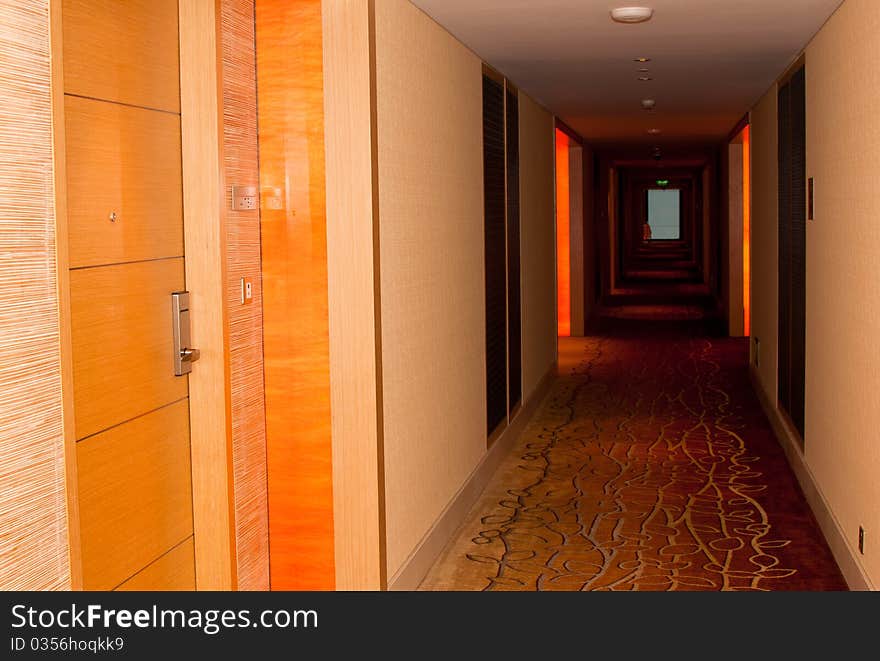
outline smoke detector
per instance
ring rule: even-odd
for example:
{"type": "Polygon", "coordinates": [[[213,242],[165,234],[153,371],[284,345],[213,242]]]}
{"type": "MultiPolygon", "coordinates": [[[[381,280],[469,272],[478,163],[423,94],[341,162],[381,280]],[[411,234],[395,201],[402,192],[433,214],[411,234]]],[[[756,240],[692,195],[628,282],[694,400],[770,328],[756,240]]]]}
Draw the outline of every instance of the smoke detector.
{"type": "Polygon", "coordinates": [[[613,20],[620,23],[639,23],[647,21],[651,19],[653,15],[653,9],[648,7],[632,6],[612,9],[610,13],[613,20]]]}

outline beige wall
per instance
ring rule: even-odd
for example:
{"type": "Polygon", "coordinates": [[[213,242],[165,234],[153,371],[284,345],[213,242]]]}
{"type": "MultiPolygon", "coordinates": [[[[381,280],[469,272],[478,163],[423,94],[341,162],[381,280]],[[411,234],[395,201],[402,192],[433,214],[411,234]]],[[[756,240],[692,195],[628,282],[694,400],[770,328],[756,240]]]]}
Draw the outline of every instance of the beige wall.
{"type": "Polygon", "coordinates": [[[44,0],[24,0],[0,5],[0,151],[0,187],[6,196],[0,212],[0,441],[0,590],[68,589],[70,585],[66,511],[58,301],[57,297],[55,216],[53,175],[48,2],[44,0]]]}
{"type": "Polygon", "coordinates": [[[523,397],[527,400],[556,360],[556,290],[555,245],[554,121],[552,115],[520,91],[519,100],[520,128],[520,160],[522,277],[523,397]]]}
{"type": "Polygon", "coordinates": [[[382,340],[383,358],[386,512],[388,576],[397,571],[479,461],[486,448],[482,159],[482,62],[414,6],[402,0],[376,2],[376,69],[382,340]]]}
{"type": "MultiPolygon", "coordinates": [[[[777,187],[778,178],[777,129],[777,93],[775,84],[753,109],[751,114],[752,164],[751,269],[751,300],[752,316],[751,337],[760,340],[760,354],[757,368],[761,384],[771,401],[776,402],[777,384],[777,356],[778,280],[777,268],[778,256],[778,210],[777,187]]],[[[752,364],[755,364],[755,343],[753,339],[752,344],[752,364]]]]}
{"type": "MultiPolygon", "coordinates": [[[[387,568],[392,579],[486,454],[485,344],[482,128],[482,62],[411,3],[401,0],[375,2],[377,153],[381,302],[387,568]]],[[[521,139],[524,396],[528,397],[555,359],[552,144],[552,117],[520,94],[521,139]]]]}
{"type": "Polygon", "coordinates": [[[806,49],[807,97],[807,177],[815,177],[815,221],[807,221],[807,299],[806,460],[848,541],[855,547],[860,524],[868,531],[863,565],[875,585],[880,586],[880,406],[880,350],[876,347],[880,329],[880,200],[876,177],[880,171],[880,119],[875,108],[880,90],[880,72],[864,65],[875,57],[880,24],[880,4],[874,0],[847,0],[806,49]]]}
{"type": "MultiPolygon", "coordinates": [[[[806,48],[807,101],[807,177],[815,177],[815,220],[807,223],[807,331],[805,461],[821,495],[854,556],[873,585],[880,586],[880,486],[880,445],[876,431],[880,426],[880,354],[875,343],[880,331],[880,297],[877,292],[880,245],[880,197],[875,179],[880,168],[880,120],[874,108],[880,86],[880,73],[865,63],[873,60],[880,24],[880,4],[873,0],[847,0],[806,48]],[[859,525],[867,531],[864,557],[856,551],[859,525]]],[[[753,111],[753,306],[754,334],[762,338],[760,381],[773,402],[776,394],[776,146],[775,87],[753,111]]]]}

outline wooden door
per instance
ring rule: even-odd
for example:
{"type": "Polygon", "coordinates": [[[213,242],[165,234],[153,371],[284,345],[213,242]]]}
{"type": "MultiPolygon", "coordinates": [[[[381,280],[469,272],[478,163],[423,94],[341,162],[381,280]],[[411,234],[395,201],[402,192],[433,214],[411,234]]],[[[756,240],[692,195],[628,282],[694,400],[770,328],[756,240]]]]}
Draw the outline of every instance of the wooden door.
{"type": "Polygon", "coordinates": [[[71,552],[81,565],[82,586],[86,589],[195,589],[188,378],[173,375],[171,292],[185,290],[181,150],[178,0],[61,0],[63,104],[63,139],[55,148],[63,152],[66,189],[58,189],[59,208],[66,206],[68,269],[69,323],[77,486],[78,545],[71,552]]]}

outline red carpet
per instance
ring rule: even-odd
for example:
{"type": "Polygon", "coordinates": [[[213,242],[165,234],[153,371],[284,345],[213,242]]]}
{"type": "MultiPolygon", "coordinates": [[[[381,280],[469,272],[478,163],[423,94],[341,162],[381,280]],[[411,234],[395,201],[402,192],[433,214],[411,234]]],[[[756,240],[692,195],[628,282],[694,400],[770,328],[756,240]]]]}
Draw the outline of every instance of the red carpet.
{"type": "Polygon", "coordinates": [[[423,584],[423,589],[485,590],[846,590],[845,584],[750,386],[747,369],[747,340],[709,337],[700,321],[656,322],[619,319],[606,320],[601,336],[560,342],[560,375],[549,397],[423,584]]]}

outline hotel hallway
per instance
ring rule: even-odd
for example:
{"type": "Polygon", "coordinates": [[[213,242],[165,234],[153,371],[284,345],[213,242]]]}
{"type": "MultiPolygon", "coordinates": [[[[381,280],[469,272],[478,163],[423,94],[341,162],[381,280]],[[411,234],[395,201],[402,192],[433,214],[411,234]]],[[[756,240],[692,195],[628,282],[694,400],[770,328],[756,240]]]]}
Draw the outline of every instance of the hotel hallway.
{"type": "Polygon", "coordinates": [[[748,340],[713,337],[708,324],[699,320],[666,321],[606,318],[602,332],[593,338],[560,338],[558,377],[544,403],[420,587],[426,590],[846,590],[845,584],[750,385],[747,366],[748,340]]]}

